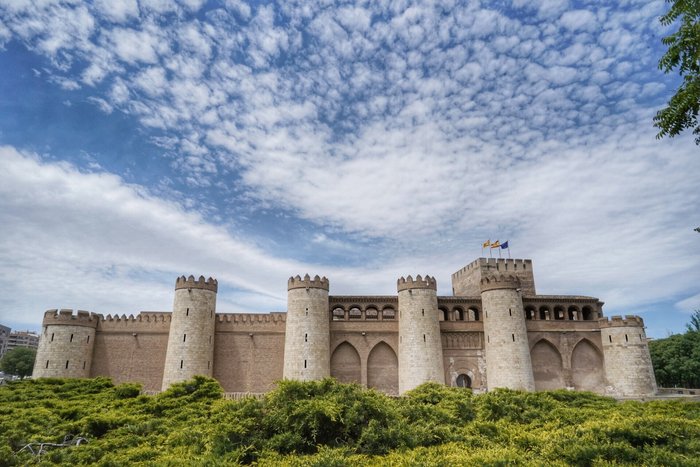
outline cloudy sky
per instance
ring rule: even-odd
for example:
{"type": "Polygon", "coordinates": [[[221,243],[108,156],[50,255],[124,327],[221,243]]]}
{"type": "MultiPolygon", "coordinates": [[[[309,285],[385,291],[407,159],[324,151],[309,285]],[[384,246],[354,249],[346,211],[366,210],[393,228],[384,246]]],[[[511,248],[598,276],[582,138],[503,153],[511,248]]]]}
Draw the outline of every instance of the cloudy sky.
{"type": "Polygon", "coordinates": [[[39,329],[44,309],[79,308],[106,314],[170,309],[175,278],[180,274],[213,275],[220,282],[219,312],[283,311],[286,304],[286,278],[307,272],[329,276],[332,294],[391,294],[400,275],[435,274],[440,294],[450,294],[450,274],[481,255],[484,240],[509,240],[512,257],[533,259],[539,293],[592,295],[604,300],[606,314],[641,314],[654,338],[681,331],[693,309],[700,308],[700,221],[700,150],[689,135],[657,142],[651,118],[678,86],[678,78],[658,71],[662,37],[670,32],[657,21],[667,5],[662,1],[613,1],[519,0],[418,3],[371,1],[348,4],[287,0],[282,2],[127,0],[78,1],[0,0],[0,321],[15,328],[39,329]]]}

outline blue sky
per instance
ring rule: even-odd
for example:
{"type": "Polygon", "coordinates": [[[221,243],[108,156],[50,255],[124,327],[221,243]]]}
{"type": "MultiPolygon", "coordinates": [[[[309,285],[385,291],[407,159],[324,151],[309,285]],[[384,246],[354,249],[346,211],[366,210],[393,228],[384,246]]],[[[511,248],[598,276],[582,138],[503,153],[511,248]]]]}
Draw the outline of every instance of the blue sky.
{"type": "Polygon", "coordinates": [[[283,311],[286,303],[286,278],[307,272],[329,276],[332,294],[391,294],[400,275],[435,274],[440,294],[450,294],[450,274],[482,254],[482,241],[509,240],[513,257],[533,258],[539,293],[591,295],[604,300],[606,314],[640,314],[655,338],[682,331],[692,311],[700,307],[700,215],[700,158],[691,134],[657,142],[651,118],[678,86],[678,78],[658,71],[662,37],[670,32],[658,23],[665,2],[623,1],[378,2],[351,3],[129,0],[77,1],[0,0],[0,261],[1,321],[15,328],[39,328],[44,309],[77,308],[107,314],[170,309],[175,277],[182,274],[214,276],[220,281],[219,312],[283,311]]]}

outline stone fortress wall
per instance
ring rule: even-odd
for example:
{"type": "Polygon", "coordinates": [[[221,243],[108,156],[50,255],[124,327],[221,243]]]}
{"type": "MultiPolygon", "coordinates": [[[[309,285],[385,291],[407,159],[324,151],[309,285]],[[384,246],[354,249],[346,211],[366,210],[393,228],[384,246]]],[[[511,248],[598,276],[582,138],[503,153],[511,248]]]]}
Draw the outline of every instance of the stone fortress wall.
{"type": "Polygon", "coordinates": [[[399,394],[429,380],[483,391],[501,387],[529,390],[568,389],[623,396],[650,395],[656,391],[643,322],[638,316],[603,318],[602,302],[595,297],[536,295],[532,261],[480,258],[451,276],[454,296],[436,296],[436,280],[430,276],[398,279],[396,296],[330,296],[328,278],[295,276],[288,281],[288,313],[250,314],[216,313],[217,281],[181,277],[177,279],[173,312],[142,312],[135,316],[106,316],[82,311],[50,310],[45,313],[34,377],[69,377],[108,376],[118,383],[130,381],[141,382],[146,390],[157,391],[199,373],[215,377],[227,392],[267,392],[282,378],[306,380],[332,376],[343,382],[354,382],[391,394],[399,394]]]}

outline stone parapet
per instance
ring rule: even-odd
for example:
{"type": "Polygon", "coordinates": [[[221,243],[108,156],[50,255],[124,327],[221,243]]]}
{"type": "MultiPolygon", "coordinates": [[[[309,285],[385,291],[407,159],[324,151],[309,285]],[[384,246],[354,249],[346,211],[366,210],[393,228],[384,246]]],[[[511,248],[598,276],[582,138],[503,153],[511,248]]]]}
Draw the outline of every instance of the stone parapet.
{"type": "Polygon", "coordinates": [[[73,314],[73,309],[50,309],[45,312],[42,324],[43,326],[52,325],[60,325],[81,326],[85,327],[96,328],[102,316],[97,314],[82,310],[77,310],[76,314],[73,314]]]}
{"type": "Polygon", "coordinates": [[[481,292],[490,290],[503,289],[516,289],[520,288],[520,279],[514,275],[496,274],[498,275],[490,275],[482,278],[480,282],[481,292]]]}
{"type": "Polygon", "coordinates": [[[315,288],[322,289],[328,291],[329,289],[329,280],[325,277],[319,277],[317,274],[312,280],[308,273],[303,278],[298,275],[294,277],[290,277],[288,280],[288,290],[296,289],[301,288],[315,288]]]}
{"type": "Polygon", "coordinates": [[[415,281],[410,274],[407,278],[402,277],[397,280],[397,291],[400,292],[405,290],[414,289],[424,289],[437,290],[437,286],[435,278],[428,275],[426,275],[424,279],[420,274],[416,276],[415,281]]]}
{"type": "Polygon", "coordinates": [[[623,317],[618,315],[607,318],[602,318],[598,320],[600,328],[625,327],[644,327],[644,323],[642,318],[638,316],[632,315],[627,315],[623,317]]]}
{"type": "Polygon", "coordinates": [[[176,281],[175,290],[182,289],[200,289],[212,291],[216,293],[218,290],[218,281],[210,277],[205,280],[205,276],[200,276],[198,280],[195,280],[194,276],[190,275],[187,279],[184,275],[177,278],[176,281]]]}

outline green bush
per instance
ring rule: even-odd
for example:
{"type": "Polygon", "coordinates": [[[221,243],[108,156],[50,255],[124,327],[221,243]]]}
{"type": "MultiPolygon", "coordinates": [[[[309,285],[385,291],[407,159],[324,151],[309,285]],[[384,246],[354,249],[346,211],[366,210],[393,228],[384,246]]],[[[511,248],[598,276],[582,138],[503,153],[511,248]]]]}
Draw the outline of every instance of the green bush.
{"type": "Polygon", "coordinates": [[[68,434],[87,438],[88,444],[54,449],[41,458],[41,465],[231,465],[256,463],[260,465],[445,465],[697,465],[700,457],[700,404],[680,401],[619,402],[589,393],[560,391],[533,393],[502,390],[475,396],[469,390],[428,383],[396,399],[355,385],[341,384],[332,379],[310,382],[283,381],[263,399],[224,400],[218,382],[198,376],[155,396],[141,395],[139,385],[123,384],[115,387],[107,378],[76,380],[50,379],[18,382],[0,388],[0,465],[33,465],[37,460],[27,453],[16,453],[29,442],[60,442],[68,434]]]}

